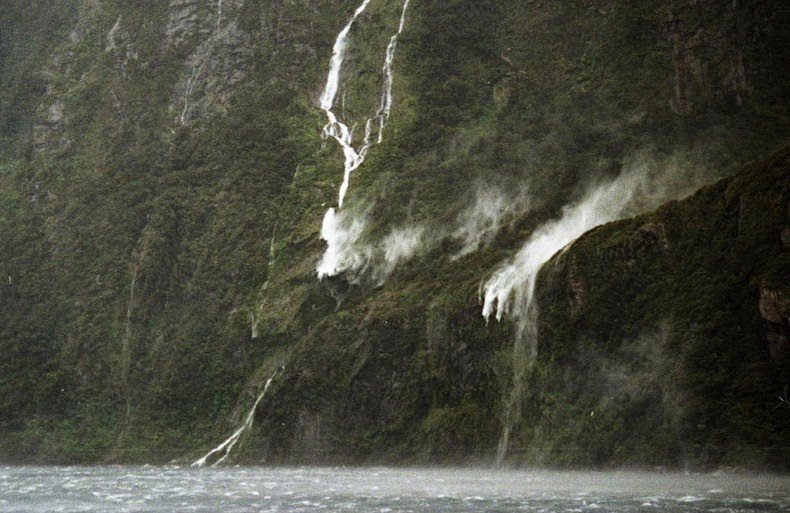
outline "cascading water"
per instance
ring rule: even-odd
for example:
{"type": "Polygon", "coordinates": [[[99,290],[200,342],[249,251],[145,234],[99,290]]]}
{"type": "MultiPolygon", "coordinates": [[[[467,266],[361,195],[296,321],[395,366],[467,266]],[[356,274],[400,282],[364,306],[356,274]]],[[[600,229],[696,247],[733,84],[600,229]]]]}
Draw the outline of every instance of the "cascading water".
{"type": "Polygon", "coordinates": [[[277,373],[276,371],[266,382],[262,391],[256,399],[252,407],[246,416],[244,421],[234,433],[219,445],[201,458],[192,463],[191,466],[196,467],[203,467],[213,455],[222,455],[210,466],[217,466],[226,460],[244,432],[252,428],[255,413],[258,405],[263,398],[270,386],[277,373]]]}
{"type": "MultiPolygon", "coordinates": [[[[402,11],[397,33],[391,37],[385,53],[385,62],[383,66],[382,72],[384,79],[380,108],[376,116],[379,122],[378,143],[381,143],[383,139],[383,132],[386,121],[388,121],[391,113],[393,76],[392,71],[392,65],[398,38],[405,26],[406,13],[409,5],[410,0],[405,0],[402,11]]],[[[366,134],[370,134],[370,129],[368,129],[366,134]]]]}
{"type": "Polygon", "coordinates": [[[340,73],[345,57],[348,35],[357,18],[365,11],[371,0],[364,0],[355,11],[351,18],[338,35],[334,44],[326,84],[320,99],[320,106],[329,120],[323,129],[324,138],[333,138],[341,146],[344,156],[344,173],[339,192],[337,209],[331,207],[325,214],[322,225],[321,236],[327,243],[328,247],[316,270],[320,279],[336,275],[346,270],[363,268],[369,256],[355,249],[354,245],[364,228],[364,223],[354,220],[343,220],[340,214],[349,185],[352,173],[362,164],[371,145],[374,124],[378,124],[377,144],[383,141],[383,129],[390,116],[392,101],[392,64],[398,37],[404,29],[409,0],[404,3],[397,32],[391,37],[385,53],[385,61],[382,69],[383,81],[380,105],[376,114],[365,121],[365,133],[360,149],[354,148],[354,133],[333,111],[335,101],[340,85],[340,73]]]}
{"type": "MultiPolygon", "coordinates": [[[[342,148],[345,160],[344,169],[344,177],[339,191],[338,208],[342,208],[344,198],[348,188],[351,173],[360,166],[369,147],[363,144],[358,152],[353,146],[353,131],[345,124],[338,120],[336,114],[332,111],[337,93],[339,89],[340,73],[345,57],[348,34],[357,18],[365,11],[371,0],[364,0],[362,4],[357,8],[352,17],[339,34],[334,44],[329,69],[326,85],[320,99],[320,107],[326,114],[329,122],[324,126],[323,133],[325,138],[330,137],[334,138],[342,148]]],[[[331,213],[335,209],[330,209],[331,213]]]]}
{"type": "Polygon", "coordinates": [[[537,355],[537,332],[538,311],[534,298],[537,276],[543,265],[555,254],[594,227],[623,217],[640,185],[641,177],[625,173],[610,184],[594,189],[580,203],[564,208],[560,218],[546,223],[535,230],[513,259],[500,267],[481,287],[480,292],[483,305],[482,313],[487,321],[493,316],[500,322],[507,315],[515,321],[515,331],[512,364],[513,368],[512,387],[504,405],[503,430],[498,444],[497,463],[501,465],[507,453],[510,435],[514,424],[521,414],[521,405],[525,392],[525,384],[537,355]]]}
{"type": "Polygon", "coordinates": [[[221,26],[222,16],[222,8],[223,0],[218,0],[217,9],[217,16],[216,29],[219,30],[221,26]]]}

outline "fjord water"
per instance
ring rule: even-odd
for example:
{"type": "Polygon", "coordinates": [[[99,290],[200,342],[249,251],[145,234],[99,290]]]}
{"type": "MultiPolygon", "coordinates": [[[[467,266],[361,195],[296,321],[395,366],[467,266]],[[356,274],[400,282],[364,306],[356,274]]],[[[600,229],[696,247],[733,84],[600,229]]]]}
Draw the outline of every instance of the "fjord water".
{"type": "Polygon", "coordinates": [[[790,477],[758,475],[613,472],[566,472],[475,469],[309,468],[222,468],[200,469],[185,467],[29,467],[0,467],[0,512],[319,512],[518,512],[523,511],[566,512],[601,511],[624,512],[777,512],[790,510],[790,477]]]}

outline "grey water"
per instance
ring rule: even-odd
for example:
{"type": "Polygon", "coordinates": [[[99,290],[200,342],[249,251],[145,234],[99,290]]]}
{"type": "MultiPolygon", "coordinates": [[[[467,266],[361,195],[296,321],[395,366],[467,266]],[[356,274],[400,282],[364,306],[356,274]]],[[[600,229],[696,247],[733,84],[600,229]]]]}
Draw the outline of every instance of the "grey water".
{"type": "Polygon", "coordinates": [[[339,512],[372,512],[379,513],[424,512],[781,512],[790,511],[790,476],[748,475],[722,473],[702,474],[616,472],[579,472],[470,469],[323,468],[194,468],[173,466],[23,467],[0,467],[0,512],[339,512]]]}

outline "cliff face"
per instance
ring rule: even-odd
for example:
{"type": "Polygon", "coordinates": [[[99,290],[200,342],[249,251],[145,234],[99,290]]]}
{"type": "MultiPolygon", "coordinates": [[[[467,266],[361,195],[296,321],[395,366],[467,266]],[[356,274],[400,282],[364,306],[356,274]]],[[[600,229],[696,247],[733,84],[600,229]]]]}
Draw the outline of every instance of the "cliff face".
{"type": "Polygon", "coordinates": [[[654,463],[689,460],[697,464],[736,463],[747,459],[780,466],[787,455],[784,428],[788,406],[782,402],[788,371],[786,303],[789,255],[780,235],[788,224],[788,176],[790,152],[786,149],[767,160],[699,192],[687,200],[667,205],[650,214],[606,226],[587,234],[545,268],[542,275],[539,368],[533,379],[531,411],[537,421],[531,426],[525,423],[523,435],[532,450],[540,446],[538,458],[567,460],[576,463],[594,463],[613,460],[629,463],[637,453],[654,463]]]}
{"type": "Polygon", "coordinates": [[[785,310],[781,298],[787,296],[788,254],[780,235],[787,226],[789,150],[763,161],[682,201],[669,203],[654,212],[597,228],[554,257],[542,268],[537,287],[539,333],[536,353],[523,378],[514,378],[513,331],[506,325],[487,325],[479,314],[475,279],[462,263],[448,265],[431,280],[417,267],[394,278],[383,289],[348,298],[339,311],[325,316],[296,346],[248,445],[248,461],[493,461],[510,399],[517,396],[519,414],[511,427],[505,460],[515,464],[586,466],[690,466],[743,465],[782,469],[787,457],[787,405],[781,400],[789,376],[785,310]],[[524,390],[513,396],[516,385],[524,390]]]}
{"type": "Polygon", "coordinates": [[[767,155],[789,138],[787,7],[761,1],[709,2],[654,0],[631,6],[609,1],[544,2],[268,0],[5,2],[0,19],[0,344],[0,458],[24,461],[186,461],[204,454],[240,426],[256,403],[254,423],[230,457],[243,462],[503,461],[552,465],[786,465],[788,405],[778,400],[788,383],[787,151],[704,189],[688,200],[654,209],[767,155]],[[342,29],[348,27],[336,95],[325,101],[342,29]],[[544,265],[529,256],[548,251],[545,260],[589,227],[651,211],[592,231],[544,265]],[[351,172],[344,202],[338,195],[350,149],[364,162],[351,172]],[[333,116],[350,130],[342,143],[326,124],[333,116]]]}

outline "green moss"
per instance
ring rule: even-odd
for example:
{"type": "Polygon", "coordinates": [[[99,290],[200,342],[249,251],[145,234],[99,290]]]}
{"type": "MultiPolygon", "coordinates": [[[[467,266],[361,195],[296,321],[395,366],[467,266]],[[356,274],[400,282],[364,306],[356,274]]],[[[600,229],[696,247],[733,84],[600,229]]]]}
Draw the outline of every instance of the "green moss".
{"type": "MultiPolygon", "coordinates": [[[[226,13],[250,42],[241,80],[215,101],[216,108],[181,125],[177,119],[197,48],[208,35],[199,29],[172,48],[164,43],[170,13],[164,2],[35,3],[10,1],[0,22],[0,343],[0,405],[1,457],[32,461],[163,461],[191,455],[223,435],[282,350],[284,367],[238,460],[276,462],[493,461],[513,373],[511,325],[483,322],[478,297],[479,281],[515,252],[533,229],[597,180],[617,174],[643,152],[692,168],[705,165],[707,178],[728,175],[738,164],[764,154],[787,137],[786,10],[768,2],[695,6],[658,0],[637,4],[441,1],[411,2],[395,59],[394,108],[382,144],[374,145],[353,178],[346,208],[369,217],[364,242],[376,244],[396,227],[424,224],[432,234],[450,230],[481,182],[507,191],[525,187],[535,201],[482,250],[451,261],[459,244],[446,239],[396,270],[383,286],[342,276],[318,283],[313,272],[324,247],[319,235],[322,215],[336,201],[343,160],[339,146],[320,140],[324,116],[316,106],[335,38],[357,3],[248,1],[226,13]],[[128,41],[108,51],[107,33],[119,19],[128,41]],[[684,105],[676,105],[675,65],[682,70],[684,105]],[[745,58],[746,84],[738,82],[738,56],[745,58]]],[[[512,462],[572,465],[734,464],[752,461],[782,467],[784,409],[772,410],[776,394],[789,382],[785,360],[767,360],[755,300],[761,286],[786,291],[788,261],[776,237],[788,221],[785,153],[732,179],[649,215],[593,231],[541,273],[540,357],[520,408],[525,418],[512,429],[512,462]]],[[[343,79],[344,115],[361,123],[378,108],[382,59],[403,3],[374,1],[352,32],[343,79]]],[[[213,27],[209,5],[198,7],[201,26],[213,27]]]]}

